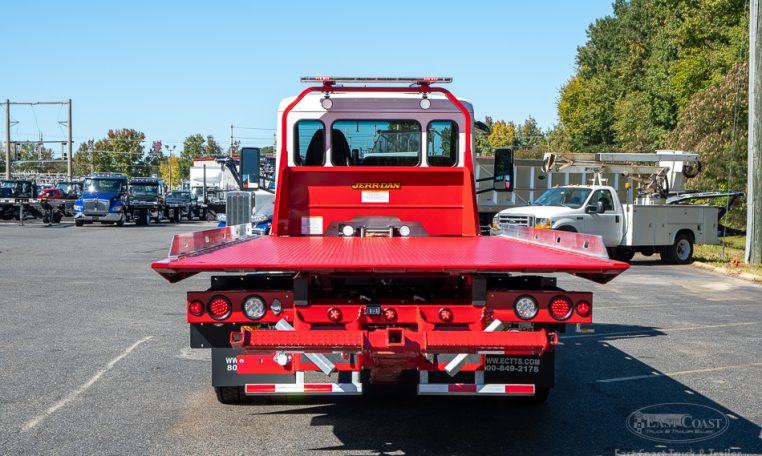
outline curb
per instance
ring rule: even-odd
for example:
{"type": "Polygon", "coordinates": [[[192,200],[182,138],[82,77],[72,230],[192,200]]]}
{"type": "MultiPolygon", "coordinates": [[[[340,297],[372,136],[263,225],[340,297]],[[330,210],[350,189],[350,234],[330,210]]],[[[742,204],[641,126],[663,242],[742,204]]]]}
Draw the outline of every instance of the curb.
{"type": "Polygon", "coordinates": [[[699,268],[711,271],[749,281],[757,283],[762,283],[762,276],[746,272],[743,272],[736,270],[724,267],[717,266],[707,263],[697,261],[693,261],[692,265],[699,268]]]}

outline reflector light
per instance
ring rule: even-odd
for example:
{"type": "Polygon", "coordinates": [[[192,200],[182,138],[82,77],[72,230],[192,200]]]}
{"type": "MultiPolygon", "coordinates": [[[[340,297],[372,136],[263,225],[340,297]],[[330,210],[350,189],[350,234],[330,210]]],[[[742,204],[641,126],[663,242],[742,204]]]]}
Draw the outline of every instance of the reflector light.
{"type": "Polygon", "coordinates": [[[391,308],[387,308],[383,310],[383,316],[386,321],[393,321],[397,319],[397,312],[395,309],[391,308]]]}
{"type": "Polygon", "coordinates": [[[350,225],[345,225],[342,229],[342,234],[346,237],[350,237],[354,235],[354,228],[350,225]]]}
{"type": "Polygon", "coordinates": [[[250,319],[255,320],[261,319],[265,314],[267,309],[266,304],[264,300],[258,296],[254,295],[246,298],[243,304],[243,311],[246,316],[250,319]]]}
{"type": "Polygon", "coordinates": [[[516,315],[520,318],[524,320],[529,320],[533,318],[537,315],[539,308],[536,300],[530,296],[526,295],[517,298],[514,304],[514,310],[516,315]]]}
{"type": "Polygon", "coordinates": [[[270,308],[274,315],[278,315],[281,313],[282,309],[282,304],[277,298],[275,299],[274,299],[270,306],[270,308]]]}
{"type": "Polygon", "coordinates": [[[327,313],[328,319],[333,322],[337,322],[341,320],[342,318],[342,314],[339,308],[330,308],[327,313]]]}
{"type": "Polygon", "coordinates": [[[579,315],[584,317],[589,315],[591,310],[591,307],[589,303],[584,301],[582,301],[577,304],[576,309],[576,310],[579,315]]]}
{"type": "Polygon", "coordinates": [[[449,322],[453,320],[453,312],[448,308],[441,308],[439,312],[439,317],[441,321],[445,322],[449,322]]]}
{"type": "Polygon", "coordinates": [[[401,225],[398,231],[399,231],[400,236],[405,237],[409,236],[411,233],[411,228],[406,225],[401,225]]]}
{"type": "Polygon", "coordinates": [[[195,316],[199,316],[203,314],[204,310],[204,306],[202,302],[198,301],[194,301],[189,304],[188,309],[189,313],[195,316]]]}
{"type": "Polygon", "coordinates": [[[551,314],[555,319],[560,320],[564,320],[570,317],[572,310],[572,306],[570,301],[566,297],[558,296],[560,297],[553,298],[549,306],[549,310],[551,314]]]}
{"type": "Polygon", "coordinates": [[[217,296],[212,298],[208,305],[208,310],[210,315],[213,319],[220,320],[227,318],[230,314],[232,310],[232,305],[228,299],[221,296],[217,296]]]}

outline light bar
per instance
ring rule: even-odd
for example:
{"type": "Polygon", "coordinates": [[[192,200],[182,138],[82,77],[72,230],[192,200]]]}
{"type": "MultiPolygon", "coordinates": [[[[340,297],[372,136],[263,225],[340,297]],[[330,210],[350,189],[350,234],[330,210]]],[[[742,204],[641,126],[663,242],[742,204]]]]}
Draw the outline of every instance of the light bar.
{"type": "Polygon", "coordinates": [[[342,77],[320,76],[301,77],[301,82],[306,83],[321,83],[329,85],[340,83],[373,84],[402,83],[424,85],[428,85],[436,83],[452,83],[452,77],[342,77]]]}

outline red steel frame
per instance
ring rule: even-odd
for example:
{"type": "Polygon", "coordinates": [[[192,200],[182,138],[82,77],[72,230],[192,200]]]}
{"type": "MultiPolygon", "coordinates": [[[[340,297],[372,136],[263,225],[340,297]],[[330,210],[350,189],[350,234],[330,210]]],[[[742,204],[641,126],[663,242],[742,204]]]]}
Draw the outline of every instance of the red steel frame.
{"type": "MultiPolygon", "coordinates": [[[[464,116],[466,142],[464,167],[469,171],[473,210],[474,233],[479,233],[479,221],[475,189],[471,142],[471,117],[468,110],[452,93],[445,89],[437,87],[431,87],[428,83],[424,82],[415,87],[335,87],[332,82],[327,82],[322,86],[317,86],[306,88],[284,109],[281,120],[281,158],[279,166],[277,182],[280,188],[287,188],[288,184],[284,178],[284,172],[287,167],[289,154],[287,146],[288,128],[288,115],[305,96],[313,92],[330,93],[417,93],[423,94],[434,93],[440,93],[446,96],[461,112],[464,116]]],[[[284,192],[279,191],[276,195],[273,219],[272,234],[277,235],[287,234],[281,221],[287,219],[288,208],[282,207],[282,196],[284,192]]],[[[381,170],[382,166],[375,169],[381,170]]]]}

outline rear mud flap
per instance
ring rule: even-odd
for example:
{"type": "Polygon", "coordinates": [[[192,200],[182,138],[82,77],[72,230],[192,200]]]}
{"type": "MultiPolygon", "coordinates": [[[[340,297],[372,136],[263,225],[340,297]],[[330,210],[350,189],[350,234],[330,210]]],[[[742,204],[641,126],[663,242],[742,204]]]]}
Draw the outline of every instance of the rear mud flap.
{"type": "Polygon", "coordinates": [[[237,374],[237,359],[238,355],[246,354],[244,350],[217,348],[212,350],[212,385],[215,387],[241,386],[251,383],[295,383],[297,378],[292,374],[237,374]]]}
{"type": "Polygon", "coordinates": [[[555,351],[548,351],[542,357],[532,356],[506,355],[485,355],[485,366],[484,379],[485,383],[526,384],[533,384],[539,387],[553,387],[554,381],[555,351]]]}

